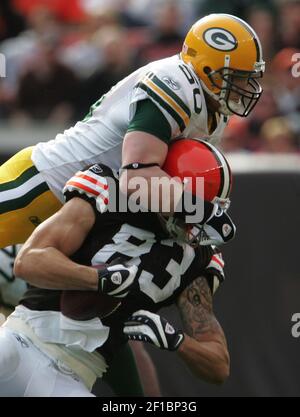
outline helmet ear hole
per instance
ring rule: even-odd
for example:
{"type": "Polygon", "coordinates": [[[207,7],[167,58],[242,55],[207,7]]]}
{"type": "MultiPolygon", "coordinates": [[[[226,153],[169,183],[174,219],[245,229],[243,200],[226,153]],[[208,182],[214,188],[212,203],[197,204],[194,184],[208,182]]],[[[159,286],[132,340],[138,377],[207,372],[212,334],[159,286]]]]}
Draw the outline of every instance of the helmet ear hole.
{"type": "Polygon", "coordinates": [[[206,65],[203,69],[203,71],[207,76],[209,80],[210,86],[211,91],[218,95],[219,92],[219,86],[217,89],[216,86],[212,81],[211,77],[212,69],[211,67],[207,66],[206,65]]]}

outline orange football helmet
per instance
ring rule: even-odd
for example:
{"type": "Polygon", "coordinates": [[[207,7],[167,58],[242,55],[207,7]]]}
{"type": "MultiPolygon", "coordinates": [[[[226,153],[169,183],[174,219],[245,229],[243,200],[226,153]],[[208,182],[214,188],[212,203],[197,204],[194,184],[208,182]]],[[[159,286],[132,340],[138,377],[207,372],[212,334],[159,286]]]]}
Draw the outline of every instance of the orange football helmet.
{"type": "Polygon", "coordinates": [[[204,180],[204,199],[213,203],[217,203],[224,209],[229,207],[230,202],[229,197],[232,186],[232,176],[230,167],[224,155],[216,148],[207,142],[201,140],[185,138],[171,142],[165,162],[162,169],[172,177],[179,177],[183,182],[186,177],[192,180],[185,189],[197,195],[196,182],[196,178],[201,176],[204,180]]]}
{"type": "MultiPolygon", "coordinates": [[[[230,167],[225,157],[217,148],[205,141],[196,139],[185,138],[176,140],[171,142],[165,162],[162,169],[172,177],[177,177],[184,183],[186,178],[190,180],[186,185],[185,190],[209,202],[218,204],[221,209],[226,211],[230,205],[229,197],[232,186],[232,176],[230,167]],[[197,195],[196,179],[202,177],[204,180],[204,195],[197,195]]],[[[171,236],[178,238],[188,243],[193,246],[197,246],[207,238],[202,225],[196,224],[186,224],[171,215],[168,219],[159,214],[160,220],[171,236]]]]}

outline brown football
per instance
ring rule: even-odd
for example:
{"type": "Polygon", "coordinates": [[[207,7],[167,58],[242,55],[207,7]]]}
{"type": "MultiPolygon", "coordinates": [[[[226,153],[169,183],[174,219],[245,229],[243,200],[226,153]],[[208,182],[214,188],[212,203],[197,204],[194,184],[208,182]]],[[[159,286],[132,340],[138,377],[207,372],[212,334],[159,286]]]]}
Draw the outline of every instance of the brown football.
{"type": "MultiPolygon", "coordinates": [[[[60,303],[61,311],[65,316],[75,320],[88,320],[97,317],[102,318],[108,315],[116,309],[121,302],[119,299],[95,291],[73,290],[66,290],[62,291],[60,303]]],[[[105,266],[96,266],[97,269],[106,267],[105,266]]]]}

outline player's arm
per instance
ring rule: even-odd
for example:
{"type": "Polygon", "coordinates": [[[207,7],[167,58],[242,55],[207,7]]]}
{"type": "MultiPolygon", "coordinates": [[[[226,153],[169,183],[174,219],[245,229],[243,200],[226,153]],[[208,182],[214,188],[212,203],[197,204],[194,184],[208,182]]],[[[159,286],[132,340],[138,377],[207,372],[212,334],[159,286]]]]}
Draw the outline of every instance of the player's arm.
{"type": "Polygon", "coordinates": [[[33,233],[23,246],[16,259],[14,269],[14,273],[31,284],[40,287],[50,289],[78,289],[97,290],[98,286],[98,276],[97,271],[93,268],[77,264],[68,258],[79,249],[95,222],[95,214],[91,205],[83,199],[78,198],[74,198],[67,203],[54,215],[39,226],[33,233]]]}
{"type": "Polygon", "coordinates": [[[224,333],[213,312],[212,295],[225,278],[223,269],[224,263],[220,252],[215,250],[210,262],[206,268],[204,277],[200,277],[195,280],[178,296],[177,303],[184,325],[184,333],[180,330],[175,328],[164,318],[149,311],[141,310],[134,313],[125,323],[124,332],[130,340],[150,342],[159,348],[171,351],[176,350],[192,371],[199,377],[209,382],[218,384],[224,382],[229,374],[229,354],[224,333]]]}
{"type": "Polygon", "coordinates": [[[129,340],[142,341],[151,343],[161,349],[172,351],[176,350],[181,357],[196,376],[210,383],[220,384],[224,382],[229,374],[229,355],[225,337],[222,329],[215,317],[212,310],[212,300],[211,291],[208,285],[206,278],[200,277],[187,287],[180,296],[178,301],[178,305],[184,325],[185,334],[180,330],[173,327],[166,319],[159,315],[145,310],[140,310],[136,312],[125,322],[124,331],[129,340]]]}
{"type": "MultiPolygon", "coordinates": [[[[124,138],[122,153],[122,167],[125,167],[120,177],[120,188],[122,192],[129,195],[138,189],[132,181],[137,177],[141,177],[148,182],[148,187],[143,187],[141,190],[144,194],[142,201],[150,201],[151,193],[151,179],[156,178],[160,179],[165,177],[170,178],[166,172],[161,169],[167,156],[168,149],[168,145],[171,139],[172,131],[170,124],[163,114],[158,108],[150,99],[145,99],[137,103],[137,109],[134,117],[130,124],[127,132],[124,138]]],[[[170,199],[170,205],[171,209],[175,207],[181,196],[183,189],[181,184],[177,183],[170,199]]],[[[157,200],[162,201],[162,191],[158,196],[157,200]]],[[[154,191],[158,191],[157,186],[154,191]]]]}
{"type": "MultiPolygon", "coordinates": [[[[127,167],[138,162],[140,166],[151,164],[157,164],[157,165],[136,169],[129,169],[123,170],[120,179],[120,188],[123,193],[129,195],[138,190],[142,196],[140,201],[148,201],[148,207],[150,208],[151,197],[155,199],[155,204],[159,204],[160,211],[162,211],[162,203],[166,197],[161,188],[150,186],[153,179],[171,178],[161,167],[165,160],[168,148],[166,144],[153,135],[139,131],[127,133],[124,140],[122,166],[127,167]],[[136,182],[136,177],[140,177],[147,181],[147,186],[140,187],[136,182]]],[[[170,214],[174,212],[176,207],[180,200],[183,190],[182,183],[176,182],[173,188],[170,188],[170,202],[167,207],[171,208],[164,214],[170,214]]]]}
{"type": "MultiPolygon", "coordinates": [[[[122,159],[122,167],[128,167],[122,175],[120,185],[122,191],[130,194],[135,191],[135,187],[130,187],[130,181],[137,176],[142,177],[148,182],[149,187],[143,187],[143,201],[149,201],[152,193],[150,182],[152,178],[170,177],[161,169],[166,158],[168,150],[168,145],[172,139],[180,136],[184,131],[190,122],[192,113],[191,106],[194,100],[190,85],[180,81],[182,77],[181,69],[176,64],[167,67],[155,66],[140,79],[133,92],[131,104],[136,106],[134,115],[130,122],[123,142],[122,159]],[[149,164],[157,164],[154,166],[143,166],[149,164]],[[132,164],[140,166],[132,168],[132,164]]],[[[169,213],[173,213],[181,197],[183,190],[182,184],[177,183],[170,197],[170,209],[169,213]]],[[[157,200],[161,203],[167,196],[161,192],[157,200]]],[[[157,193],[157,186],[153,190],[157,193]]]]}
{"type": "MultiPolygon", "coordinates": [[[[177,131],[174,127],[175,122],[169,117],[167,118],[157,106],[149,98],[138,102],[136,112],[129,126],[123,142],[122,157],[122,169],[120,179],[120,189],[126,196],[138,191],[141,202],[148,202],[147,208],[151,211],[158,211],[167,215],[173,215],[185,221],[186,213],[184,209],[179,212],[176,208],[186,206],[181,203],[181,199],[184,201],[186,195],[181,182],[173,180],[171,185],[166,190],[167,184],[163,186],[157,184],[157,180],[168,179],[172,178],[162,169],[168,150],[168,145],[172,137],[176,136],[185,126],[184,120],[178,121],[179,115],[175,116],[181,129],[177,131]]],[[[204,202],[204,210],[203,223],[214,217],[217,209],[216,205],[209,202],[204,202]]],[[[185,123],[188,123],[188,116],[185,123]]],[[[184,103],[182,105],[186,107],[184,103]]]]}
{"type": "Polygon", "coordinates": [[[212,294],[207,281],[205,277],[200,277],[195,280],[181,293],[177,304],[183,321],[185,334],[184,340],[180,345],[178,349],[178,353],[194,374],[208,382],[215,383],[223,383],[229,375],[230,369],[230,360],[225,335],[213,312],[212,294]]]}
{"type": "Polygon", "coordinates": [[[136,343],[130,342],[130,346],[134,354],[136,362],[138,366],[140,376],[143,387],[144,392],[146,397],[158,397],[162,396],[159,381],[157,371],[149,353],[147,351],[144,345],[136,343]]]}

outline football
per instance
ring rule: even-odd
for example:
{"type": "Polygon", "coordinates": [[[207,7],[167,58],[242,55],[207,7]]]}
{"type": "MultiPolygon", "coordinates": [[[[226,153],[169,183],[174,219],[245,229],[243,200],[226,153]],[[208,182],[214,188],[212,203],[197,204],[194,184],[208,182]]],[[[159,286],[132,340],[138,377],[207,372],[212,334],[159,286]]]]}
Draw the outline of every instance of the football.
{"type": "MultiPolygon", "coordinates": [[[[115,311],[121,303],[121,300],[96,291],[74,290],[66,290],[62,292],[60,304],[62,314],[74,320],[89,320],[96,317],[103,318],[115,311]]],[[[103,268],[104,269],[106,265],[103,265],[94,267],[98,269],[103,268]]]]}

